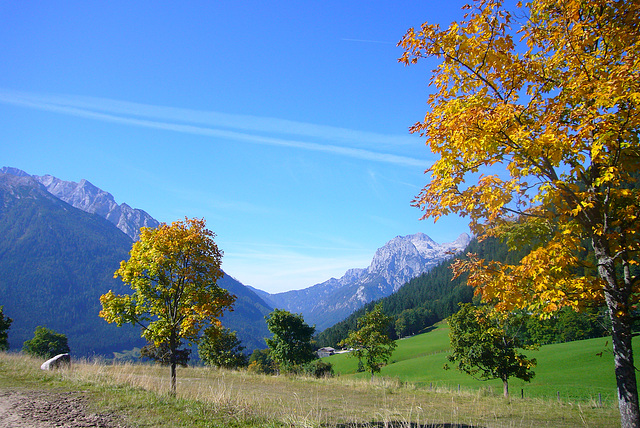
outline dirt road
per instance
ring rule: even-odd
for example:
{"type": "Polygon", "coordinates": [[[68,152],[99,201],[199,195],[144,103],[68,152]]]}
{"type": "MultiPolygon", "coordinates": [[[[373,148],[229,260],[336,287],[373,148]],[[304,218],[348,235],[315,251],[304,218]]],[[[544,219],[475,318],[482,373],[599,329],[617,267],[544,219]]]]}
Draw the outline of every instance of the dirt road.
{"type": "Polygon", "coordinates": [[[0,428],[43,428],[62,427],[66,428],[79,427],[122,428],[127,426],[120,423],[115,415],[107,414],[96,414],[89,411],[87,406],[88,400],[82,392],[57,392],[11,389],[0,389],[0,428]]]}

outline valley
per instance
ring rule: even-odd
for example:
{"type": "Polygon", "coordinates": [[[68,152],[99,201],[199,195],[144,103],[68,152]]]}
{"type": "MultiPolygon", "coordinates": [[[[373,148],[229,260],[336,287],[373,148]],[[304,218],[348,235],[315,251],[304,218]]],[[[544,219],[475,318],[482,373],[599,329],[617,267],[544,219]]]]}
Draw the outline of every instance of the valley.
{"type": "MultiPolygon", "coordinates": [[[[510,394],[518,399],[523,393],[526,398],[547,399],[560,398],[568,402],[572,401],[597,402],[599,395],[602,400],[613,405],[617,399],[610,339],[606,337],[540,346],[539,350],[525,351],[526,355],[537,359],[538,363],[534,370],[536,374],[531,382],[525,382],[515,378],[510,379],[510,394]]],[[[445,321],[436,325],[430,332],[403,339],[397,341],[398,347],[394,353],[389,364],[382,368],[380,376],[412,384],[420,388],[431,389],[456,390],[459,386],[477,391],[486,390],[498,396],[502,390],[501,380],[479,381],[455,369],[453,365],[447,361],[447,356],[450,352],[449,337],[449,329],[445,321]],[[452,367],[448,370],[444,370],[445,363],[452,367]]],[[[357,361],[344,354],[337,354],[325,359],[333,364],[334,370],[340,376],[368,380],[368,373],[357,373],[357,361]]],[[[640,349],[640,338],[634,338],[634,348],[640,349]]]]}
{"type": "MultiPolygon", "coordinates": [[[[112,195],[87,181],[69,182],[49,175],[33,176],[17,168],[3,167],[0,171],[0,197],[3,202],[0,212],[0,249],[5,248],[0,264],[0,302],[15,321],[9,338],[11,349],[20,349],[22,343],[29,338],[36,326],[45,325],[68,335],[73,352],[85,356],[96,354],[108,356],[144,345],[136,328],[130,327],[120,330],[98,318],[99,306],[98,297],[110,289],[124,290],[122,283],[112,278],[112,274],[128,253],[140,227],[152,227],[160,223],[143,210],[116,203],[112,195]],[[92,335],[99,331],[102,339],[100,347],[96,347],[92,335]]],[[[237,296],[234,310],[225,313],[222,323],[237,332],[247,352],[267,347],[264,340],[269,334],[263,317],[277,307],[301,314],[319,332],[333,326],[372,301],[392,295],[410,280],[424,274],[461,251],[469,244],[471,238],[463,232],[455,242],[439,244],[423,233],[394,237],[375,252],[369,267],[350,269],[342,276],[300,290],[271,294],[242,284],[230,274],[225,274],[218,284],[237,296]]]]}
{"type": "Polygon", "coordinates": [[[193,366],[179,370],[178,402],[167,399],[167,368],[152,365],[112,363],[111,356],[144,345],[136,328],[117,328],[98,318],[98,297],[107,290],[124,286],[112,277],[120,260],[125,259],[135,236],[126,232],[152,221],[133,208],[129,215],[108,218],[108,213],[122,213],[112,196],[87,182],[70,183],[50,177],[44,181],[16,169],[0,171],[0,254],[0,303],[14,320],[9,337],[12,350],[18,350],[36,325],[43,324],[68,334],[75,359],[72,370],[46,373],[43,383],[38,361],[14,353],[0,354],[0,371],[12,374],[0,383],[0,394],[12,394],[3,387],[41,391],[53,386],[75,393],[80,385],[91,388],[85,398],[115,421],[128,420],[154,427],[169,419],[182,426],[203,426],[202,418],[216,420],[211,426],[280,426],[410,426],[433,427],[448,424],[453,427],[482,426],[616,426],[618,422],[612,355],[608,339],[602,337],[543,346],[529,353],[539,361],[532,383],[511,379],[509,406],[504,406],[500,381],[480,382],[454,369],[444,370],[450,350],[445,318],[457,310],[457,303],[472,301],[472,291],[463,278],[452,280],[450,266],[454,254],[467,250],[498,260],[517,256],[495,240],[477,241],[463,234],[452,243],[438,244],[422,233],[395,237],[377,251],[369,267],[351,269],[341,276],[299,291],[271,294],[246,286],[225,273],[218,284],[237,296],[236,309],[223,315],[222,324],[237,332],[248,352],[266,347],[263,339],[269,335],[263,317],[280,306],[303,315],[317,327],[316,346],[334,345],[357,325],[355,320],[379,301],[393,320],[392,333],[398,338],[396,351],[372,384],[367,373],[359,373],[357,361],[342,353],[323,359],[333,365],[335,377],[326,379],[261,375],[244,370],[224,370],[193,366]],[[155,407],[134,410],[139,399],[156,403],[155,407]],[[45,182],[57,190],[57,196],[48,191],[45,182]],[[100,347],[96,346],[95,335],[101,336],[100,347]],[[566,361],[577,362],[568,368],[566,361]]]}
{"type": "Polygon", "coordinates": [[[332,378],[322,379],[288,376],[265,376],[245,372],[192,367],[179,370],[178,400],[167,397],[167,368],[152,365],[130,364],[106,365],[76,361],[71,369],[44,373],[39,370],[37,362],[27,357],[11,354],[0,354],[0,394],[7,390],[40,391],[37,396],[47,395],[49,391],[82,391],[91,412],[108,416],[110,421],[133,426],[166,426],[199,427],[203,426],[270,427],[290,426],[303,427],[411,427],[432,428],[445,426],[453,428],[482,427],[607,427],[620,426],[615,396],[615,384],[611,383],[612,357],[608,352],[599,357],[594,352],[602,349],[605,343],[598,339],[546,346],[539,351],[539,361],[554,355],[558,357],[540,365],[539,372],[531,384],[524,386],[525,394],[521,399],[519,384],[513,383],[511,399],[505,400],[500,394],[500,387],[474,380],[453,370],[442,370],[442,364],[447,354],[446,325],[442,324],[430,332],[399,341],[391,362],[372,383],[366,375],[355,374],[355,361],[344,359],[344,355],[330,357],[338,374],[332,378]],[[579,362],[573,370],[567,370],[565,357],[568,352],[579,362]]]}

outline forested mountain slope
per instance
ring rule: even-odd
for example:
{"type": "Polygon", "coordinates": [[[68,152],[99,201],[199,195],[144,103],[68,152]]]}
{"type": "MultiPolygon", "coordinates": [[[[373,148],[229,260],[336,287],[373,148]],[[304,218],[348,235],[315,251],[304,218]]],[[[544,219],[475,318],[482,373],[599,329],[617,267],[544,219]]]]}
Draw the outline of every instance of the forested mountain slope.
{"type": "MultiPolygon", "coordinates": [[[[356,329],[356,320],[366,312],[371,310],[376,303],[382,302],[385,314],[392,316],[394,321],[390,334],[394,337],[411,335],[419,332],[458,311],[458,302],[471,302],[473,295],[473,291],[466,283],[466,278],[462,276],[452,281],[452,272],[450,268],[454,258],[443,262],[429,271],[409,281],[394,294],[370,303],[366,305],[341,322],[320,333],[317,338],[318,346],[336,346],[339,341],[346,337],[349,331],[356,329]]],[[[507,246],[494,239],[487,239],[481,242],[474,238],[464,252],[477,253],[480,258],[499,260],[506,260],[512,257],[518,257],[517,254],[507,252],[507,246]]]]}
{"type": "Polygon", "coordinates": [[[88,355],[93,353],[104,354],[142,344],[139,329],[131,327],[121,328],[108,324],[97,315],[100,309],[99,296],[110,289],[121,292],[125,291],[121,282],[113,278],[113,272],[119,267],[119,261],[125,259],[131,246],[131,239],[103,218],[76,209],[45,191],[39,183],[30,177],[19,177],[9,174],[0,174],[0,304],[4,305],[5,313],[14,320],[9,333],[10,349],[20,349],[24,341],[33,337],[35,327],[42,325],[67,335],[72,351],[77,354],[88,355]]]}
{"type": "MultiPolygon", "coordinates": [[[[133,240],[104,218],[75,208],[51,194],[33,176],[0,172],[0,305],[5,305],[5,314],[14,319],[9,335],[11,349],[20,349],[24,341],[32,338],[36,326],[42,325],[67,335],[72,352],[86,356],[95,353],[110,356],[113,351],[122,351],[146,344],[140,338],[140,327],[117,328],[97,316],[100,309],[99,296],[112,289],[118,294],[131,291],[118,279],[114,279],[113,274],[121,260],[127,259],[133,240]]],[[[248,350],[265,347],[264,338],[269,335],[264,317],[272,309],[253,292],[226,274],[218,283],[237,297],[233,312],[226,313],[222,320],[224,325],[236,331],[248,350]]]]}

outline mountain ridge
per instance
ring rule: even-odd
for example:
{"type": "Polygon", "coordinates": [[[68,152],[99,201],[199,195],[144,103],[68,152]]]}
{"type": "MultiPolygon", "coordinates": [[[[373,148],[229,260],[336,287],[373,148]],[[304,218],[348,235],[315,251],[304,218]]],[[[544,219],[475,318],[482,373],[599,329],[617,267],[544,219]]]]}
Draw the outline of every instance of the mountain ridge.
{"type": "Polygon", "coordinates": [[[253,288],[259,296],[274,307],[288,310],[295,313],[301,313],[309,324],[315,324],[318,332],[340,321],[365,304],[377,299],[393,294],[403,285],[412,279],[428,271],[432,268],[465,248],[472,238],[464,232],[453,242],[438,244],[427,235],[420,232],[415,234],[395,237],[377,250],[368,268],[351,268],[340,278],[333,278],[304,289],[271,294],[261,290],[253,288]]]}
{"type": "MultiPolygon", "coordinates": [[[[112,200],[112,196],[87,182],[75,183],[52,178],[48,183],[57,183],[58,195],[65,188],[71,193],[82,196],[83,203],[77,208],[50,192],[40,179],[16,168],[3,167],[0,171],[0,230],[5,231],[0,236],[0,268],[5,274],[5,280],[0,278],[0,302],[9,314],[14,308],[20,315],[27,310],[20,304],[21,294],[46,295],[51,304],[66,308],[65,312],[74,312],[66,305],[65,300],[75,301],[77,305],[88,305],[92,308],[84,317],[76,315],[76,326],[58,322],[52,317],[44,307],[31,318],[52,327],[57,327],[78,336],[87,337],[91,330],[100,331],[107,323],[96,317],[100,308],[98,297],[111,289],[123,294],[131,291],[120,281],[112,278],[121,260],[127,259],[133,240],[105,216],[114,211],[95,209],[101,203],[92,203],[91,196],[96,195],[108,202],[112,200]],[[92,285],[92,277],[76,274],[83,271],[85,266],[97,265],[91,272],[97,272],[104,278],[92,285]],[[82,239],[86,239],[93,249],[89,253],[82,244],[82,239]],[[68,224],[65,215],[74,218],[74,224],[68,224]],[[53,284],[56,290],[47,290],[46,284],[53,284]],[[66,235],[77,236],[76,240],[65,239],[66,235]],[[35,228],[41,231],[36,234],[29,232],[35,228]],[[82,300],[74,300],[76,296],[83,296],[82,300]],[[21,208],[12,210],[18,203],[21,208]],[[35,280],[25,280],[36,275],[35,280]],[[11,252],[18,247],[19,253],[11,252]],[[68,290],[75,290],[72,296],[68,290]],[[59,282],[67,283],[66,287],[59,282]]],[[[266,347],[264,339],[269,334],[264,317],[273,309],[251,290],[226,273],[217,283],[237,297],[233,311],[227,311],[221,320],[224,325],[238,332],[238,336],[249,350],[266,347]]],[[[33,330],[30,319],[10,315],[16,320],[12,328],[12,349],[21,344],[33,330]]],[[[116,339],[108,346],[99,352],[126,350],[117,346],[139,346],[138,340],[121,342],[116,339]]],[[[86,355],[88,348],[82,343],[75,348],[86,355]]],[[[72,195],[66,195],[65,199],[71,199],[72,195]]]]}
{"type": "Polygon", "coordinates": [[[65,181],[48,174],[41,176],[31,175],[24,171],[13,167],[2,167],[0,172],[20,177],[30,176],[43,185],[47,192],[60,199],[72,206],[86,212],[96,214],[108,220],[135,241],[139,236],[140,227],[157,227],[160,223],[143,210],[131,207],[125,203],[117,204],[113,195],[101,189],[84,179],[79,182],[65,181]]]}
{"type": "MultiPolygon", "coordinates": [[[[236,306],[244,316],[232,312],[223,316],[223,324],[239,331],[239,337],[251,348],[264,347],[264,338],[269,334],[263,318],[274,308],[286,309],[295,313],[302,313],[308,323],[316,325],[318,332],[344,319],[367,303],[391,295],[412,279],[424,273],[466,247],[471,238],[464,232],[453,242],[439,244],[422,232],[410,235],[394,237],[376,251],[368,267],[348,269],[341,278],[332,278],[304,289],[271,294],[253,287],[246,286],[225,273],[219,284],[238,296],[236,306]],[[240,335],[243,330],[247,335],[240,335]]],[[[142,210],[132,209],[126,204],[117,204],[111,194],[100,189],[84,179],[78,183],[65,181],[49,175],[33,176],[16,168],[3,167],[0,172],[12,175],[17,179],[32,180],[47,194],[89,214],[96,215],[106,220],[133,239],[132,229],[141,225],[150,227],[159,223],[142,210]]]]}

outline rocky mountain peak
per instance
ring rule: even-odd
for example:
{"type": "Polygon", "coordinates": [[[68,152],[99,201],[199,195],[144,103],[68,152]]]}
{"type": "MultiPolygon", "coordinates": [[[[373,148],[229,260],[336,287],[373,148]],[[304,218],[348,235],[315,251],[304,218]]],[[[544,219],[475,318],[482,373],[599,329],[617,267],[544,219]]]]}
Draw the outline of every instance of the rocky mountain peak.
{"type": "Polygon", "coordinates": [[[16,168],[10,167],[3,167],[0,169],[0,173],[7,174],[18,177],[30,177],[30,175],[24,171],[21,170],[16,168]]]}
{"type": "MultiPolygon", "coordinates": [[[[4,168],[0,170],[0,212],[2,208],[7,208],[13,199],[20,200],[18,199],[29,198],[33,199],[43,195],[47,195],[53,198],[53,196],[48,194],[40,183],[35,180],[30,175],[13,174],[8,169],[4,168]]],[[[21,171],[19,170],[13,169],[16,171],[21,171]]]]}
{"type": "Polygon", "coordinates": [[[0,172],[20,177],[31,177],[44,186],[47,192],[80,210],[101,216],[109,221],[134,240],[138,239],[140,227],[155,227],[160,223],[143,210],[131,208],[128,204],[117,204],[113,196],[94,185],[84,178],[78,183],[59,179],[51,175],[37,176],[31,176],[25,172],[16,168],[3,167],[0,172]]]}
{"type": "Polygon", "coordinates": [[[286,309],[297,313],[301,312],[309,323],[315,324],[321,330],[339,321],[368,302],[392,294],[410,280],[424,273],[466,247],[471,239],[468,234],[464,233],[451,243],[439,244],[423,233],[417,233],[412,235],[396,236],[376,251],[369,267],[349,269],[340,279],[332,278],[322,283],[304,289],[270,295],[262,292],[261,296],[270,301],[273,306],[286,309]]]}
{"type": "Polygon", "coordinates": [[[424,233],[415,233],[417,234],[396,237],[377,250],[371,264],[368,269],[368,274],[383,277],[392,287],[394,291],[414,277],[420,275],[447,258],[453,253],[459,252],[469,243],[471,238],[465,233],[460,235],[454,242],[441,244],[437,243],[424,233]]]}
{"type": "Polygon", "coordinates": [[[451,248],[460,251],[467,247],[471,241],[471,236],[466,233],[462,233],[456,240],[451,243],[448,244],[451,248]]]}
{"type": "Polygon", "coordinates": [[[101,190],[83,178],[79,183],[64,181],[50,175],[43,176],[34,176],[34,178],[41,182],[49,192],[73,206],[86,212],[95,213],[105,218],[111,212],[115,210],[118,205],[112,195],[107,192],[101,190]]]}

